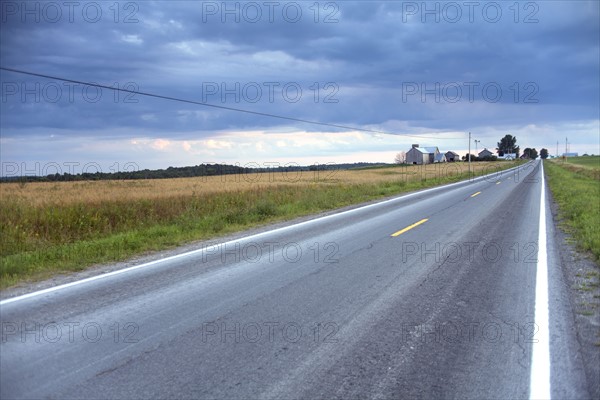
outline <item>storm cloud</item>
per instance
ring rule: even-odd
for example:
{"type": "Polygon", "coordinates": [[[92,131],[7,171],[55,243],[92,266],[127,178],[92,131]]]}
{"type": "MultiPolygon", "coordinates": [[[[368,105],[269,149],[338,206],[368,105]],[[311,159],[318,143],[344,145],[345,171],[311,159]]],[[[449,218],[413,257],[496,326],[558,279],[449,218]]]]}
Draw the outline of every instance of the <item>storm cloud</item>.
{"type": "Polygon", "coordinates": [[[556,141],[568,137],[573,151],[599,154],[600,16],[598,1],[482,2],[174,2],[6,2],[2,2],[1,49],[2,67],[245,110],[391,133],[390,136],[316,125],[84,86],[1,70],[2,91],[0,152],[3,161],[96,160],[101,163],[134,160],[144,167],[160,168],[212,161],[310,160],[392,162],[390,155],[416,142],[464,152],[469,130],[487,147],[493,148],[501,135],[513,133],[524,147],[547,147],[553,155],[556,141]]]}

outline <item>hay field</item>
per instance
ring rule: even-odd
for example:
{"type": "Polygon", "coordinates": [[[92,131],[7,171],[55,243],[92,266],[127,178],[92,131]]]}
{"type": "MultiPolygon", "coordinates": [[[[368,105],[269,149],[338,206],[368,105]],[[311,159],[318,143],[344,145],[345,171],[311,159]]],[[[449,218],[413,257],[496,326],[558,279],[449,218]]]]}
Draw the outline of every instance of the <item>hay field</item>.
{"type": "MultiPolygon", "coordinates": [[[[277,187],[295,185],[311,187],[329,186],[337,184],[353,185],[374,184],[397,181],[411,182],[456,176],[466,176],[468,167],[466,163],[458,163],[431,164],[423,166],[414,165],[355,170],[305,171],[256,173],[187,178],[134,180],[115,180],[60,182],[0,183],[0,195],[3,200],[15,200],[31,206],[40,207],[51,205],[66,205],[78,203],[95,204],[106,202],[144,200],[213,194],[227,192],[242,192],[254,190],[264,190],[277,187]]],[[[505,162],[480,162],[471,164],[476,174],[493,172],[513,164],[505,162]]]]}
{"type": "MultiPolygon", "coordinates": [[[[259,225],[284,220],[432,186],[468,178],[466,163],[448,163],[423,166],[402,166],[356,170],[341,170],[250,174],[168,179],[62,182],[0,183],[0,288],[9,287],[24,281],[44,279],[60,273],[84,269],[94,264],[124,260],[142,253],[166,249],[193,241],[217,237],[259,225]]],[[[472,163],[476,176],[515,166],[517,162],[472,163]]]]}

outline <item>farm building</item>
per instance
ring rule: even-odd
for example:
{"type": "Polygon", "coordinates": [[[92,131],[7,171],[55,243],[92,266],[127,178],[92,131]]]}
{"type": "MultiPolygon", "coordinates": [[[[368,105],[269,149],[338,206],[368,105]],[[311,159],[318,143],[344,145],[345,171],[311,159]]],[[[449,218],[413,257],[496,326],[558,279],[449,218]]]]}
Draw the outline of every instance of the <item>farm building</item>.
{"type": "Polygon", "coordinates": [[[478,157],[481,158],[490,157],[494,155],[494,153],[490,151],[486,148],[485,149],[479,152],[478,157]]]}
{"type": "Polygon", "coordinates": [[[447,162],[446,156],[445,154],[440,152],[441,153],[437,153],[434,160],[434,163],[447,162]]]}
{"type": "Polygon", "coordinates": [[[499,160],[514,160],[517,158],[516,153],[504,153],[504,155],[498,157],[499,160]]]}
{"type": "Polygon", "coordinates": [[[406,153],[406,164],[416,164],[418,165],[434,163],[436,156],[440,153],[438,147],[419,147],[419,144],[413,144],[411,149],[406,153]]]}
{"type": "Polygon", "coordinates": [[[456,153],[452,151],[449,151],[445,153],[445,157],[447,162],[451,162],[460,161],[460,156],[456,153]]]}

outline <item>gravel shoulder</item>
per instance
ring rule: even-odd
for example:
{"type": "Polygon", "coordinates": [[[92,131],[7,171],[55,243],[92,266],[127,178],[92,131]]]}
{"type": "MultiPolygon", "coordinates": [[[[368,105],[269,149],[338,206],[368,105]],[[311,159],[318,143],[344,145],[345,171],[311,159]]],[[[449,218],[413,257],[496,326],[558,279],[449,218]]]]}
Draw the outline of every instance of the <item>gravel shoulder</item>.
{"type": "Polygon", "coordinates": [[[587,379],[587,390],[591,398],[600,399],[600,266],[593,261],[590,255],[578,249],[574,240],[562,224],[558,211],[558,206],[553,200],[549,190],[550,206],[555,227],[554,231],[554,241],[557,247],[555,250],[559,257],[565,284],[568,288],[567,292],[571,305],[579,349],[587,379]]]}

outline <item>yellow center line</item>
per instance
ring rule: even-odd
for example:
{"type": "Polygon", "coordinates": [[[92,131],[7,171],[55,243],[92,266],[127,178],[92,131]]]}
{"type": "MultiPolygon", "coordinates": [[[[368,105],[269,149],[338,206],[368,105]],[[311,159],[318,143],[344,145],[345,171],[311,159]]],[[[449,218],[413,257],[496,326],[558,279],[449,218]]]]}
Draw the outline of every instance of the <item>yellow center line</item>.
{"type": "Polygon", "coordinates": [[[474,197],[480,194],[482,192],[477,192],[473,194],[469,197],[474,197]]]}
{"type": "Polygon", "coordinates": [[[396,237],[404,233],[409,230],[414,228],[419,225],[423,224],[425,222],[429,220],[427,219],[423,219],[419,221],[399,231],[398,231],[391,235],[392,237],[396,237]]]}

